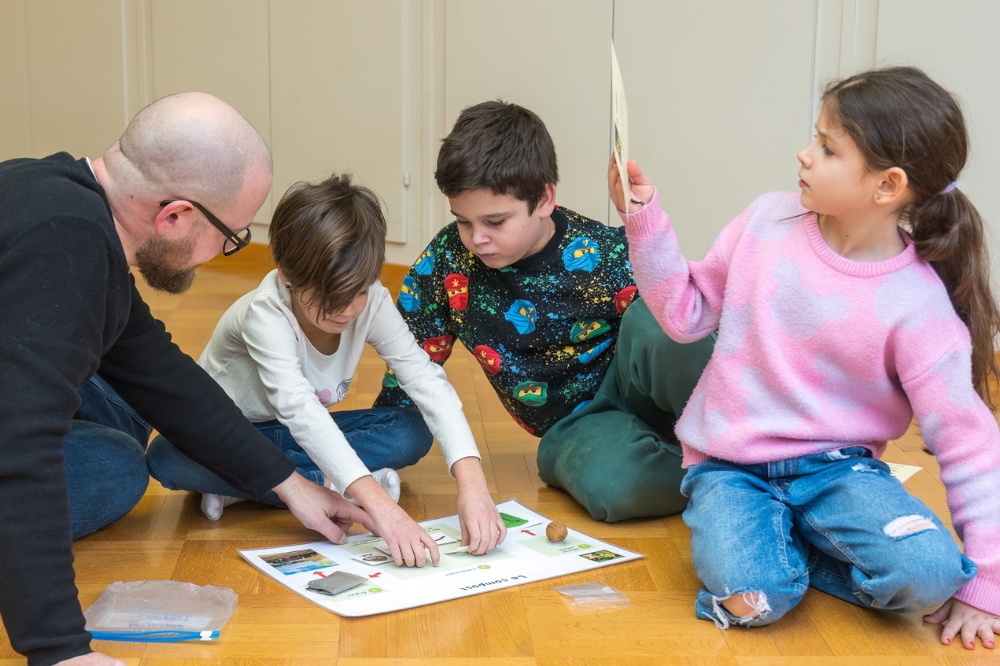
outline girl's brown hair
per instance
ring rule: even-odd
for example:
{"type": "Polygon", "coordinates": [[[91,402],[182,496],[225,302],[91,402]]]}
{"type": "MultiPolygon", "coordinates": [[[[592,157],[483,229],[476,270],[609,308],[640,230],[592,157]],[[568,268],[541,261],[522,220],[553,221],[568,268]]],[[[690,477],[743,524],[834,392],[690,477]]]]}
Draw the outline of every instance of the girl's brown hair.
{"type": "Polygon", "coordinates": [[[311,292],[308,305],[318,304],[323,313],[334,313],[342,310],[379,278],[384,260],[386,225],[379,197],[369,188],[352,184],[350,175],[335,173],[325,181],[315,184],[301,182],[292,186],[281,199],[274,212],[269,230],[270,249],[277,266],[293,289],[311,292]]]}
{"type": "Polygon", "coordinates": [[[930,263],[944,282],[955,310],[969,329],[972,341],[972,372],[975,388],[988,404],[998,406],[989,391],[990,380],[1000,379],[993,341],[1000,328],[1000,315],[990,289],[989,264],[983,222],[976,208],[962,192],[953,186],[967,160],[969,143],[963,115],[957,100],[918,68],[896,67],[864,72],[829,85],[822,99],[832,121],[840,125],[858,146],[870,170],[877,171],[898,167],[905,171],[914,200],[902,212],[902,222],[908,223],[918,256],[930,263]]]}

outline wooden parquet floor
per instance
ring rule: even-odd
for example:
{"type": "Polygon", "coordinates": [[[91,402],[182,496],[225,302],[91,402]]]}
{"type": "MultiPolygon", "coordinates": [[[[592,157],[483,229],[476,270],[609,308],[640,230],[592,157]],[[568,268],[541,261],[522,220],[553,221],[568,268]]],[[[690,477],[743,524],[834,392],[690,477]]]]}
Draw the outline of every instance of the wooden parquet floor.
{"type": "MultiPolygon", "coordinates": [[[[689,535],[679,516],[610,524],[594,521],[564,492],[544,486],[536,476],[536,439],[526,434],[506,414],[470,353],[458,346],[445,368],[461,399],[481,451],[487,479],[496,501],[514,498],[537,511],[594,536],[646,554],[647,558],[618,566],[425,607],[361,619],[339,618],[272,582],[238,557],[237,548],[276,546],[314,540],[316,535],[302,528],[288,512],[245,503],[228,508],[220,521],[211,523],[200,514],[197,495],[166,490],[153,481],[139,505],[117,524],[77,541],[74,548],[80,600],[85,609],[107,585],[117,580],[170,579],[227,586],[239,593],[239,606],[217,641],[161,644],[94,642],[94,648],[138,666],[265,665],[422,666],[430,664],[488,666],[623,666],[716,664],[745,666],[799,664],[826,666],[1000,664],[1000,657],[978,646],[975,652],[937,643],[938,631],[913,615],[896,616],[863,610],[811,589],[800,606],[775,625],[761,629],[720,631],[711,623],[693,618],[693,598],[699,586],[690,562],[689,535]],[[626,593],[632,605],[627,609],[575,612],[551,589],[554,585],[598,579],[626,593]]],[[[270,265],[263,246],[253,246],[232,258],[219,257],[200,269],[193,289],[178,298],[146,293],[150,305],[185,351],[197,358],[221,314],[235,299],[255,287],[270,265]]],[[[456,490],[437,448],[416,466],[401,471],[403,486],[401,504],[417,521],[456,513],[456,490]]],[[[924,452],[918,431],[914,428],[890,446],[884,459],[925,468],[906,484],[950,525],[935,458],[924,452]]],[[[384,366],[369,347],[342,410],[370,406],[379,389],[384,366]]],[[[0,629],[0,666],[24,663],[0,629]]],[[[386,285],[397,289],[403,272],[387,266],[386,285]]]]}

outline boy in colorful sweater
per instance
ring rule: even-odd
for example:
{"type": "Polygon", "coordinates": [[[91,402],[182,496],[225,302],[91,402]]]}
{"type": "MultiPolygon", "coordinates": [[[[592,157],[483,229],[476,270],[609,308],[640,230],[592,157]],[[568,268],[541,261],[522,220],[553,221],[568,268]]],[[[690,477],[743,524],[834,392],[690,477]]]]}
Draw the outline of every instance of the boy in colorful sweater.
{"type": "MultiPolygon", "coordinates": [[[[457,220],[439,232],[406,275],[396,304],[417,340],[435,362],[443,364],[459,340],[473,353],[508,412],[527,432],[542,437],[538,453],[539,475],[548,484],[568,490],[596,519],[614,521],[641,516],[664,515],[682,510],[680,448],[672,428],[711,354],[712,339],[681,346],[666,337],[636,295],[624,232],[555,205],[558,171],[554,145],[540,117],[517,105],[492,100],[465,109],[440,149],[435,177],[457,220]],[[653,363],[669,371],[650,373],[653,363]]],[[[387,371],[376,408],[409,404],[391,372],[387,371]]]]}

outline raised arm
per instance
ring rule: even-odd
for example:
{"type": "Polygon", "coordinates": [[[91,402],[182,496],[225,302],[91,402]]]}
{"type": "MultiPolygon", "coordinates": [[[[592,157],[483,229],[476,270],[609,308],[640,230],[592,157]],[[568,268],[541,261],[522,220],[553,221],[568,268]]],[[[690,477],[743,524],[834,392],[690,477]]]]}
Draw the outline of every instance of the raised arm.
{"type": "Polygon", "coordinates": [[[628,163],[632,200],[624,202],[618,173],[612,160],[609,170],[609,190],[624,222],[629,243],[629,253],[638,290],[656,319],[671,338],[682,343],[695,341],[708,335],[718,327],[728,272],[728,257],[722,246],[732,225],[726,229],[701,262],[689,263],[682,255],[668,215],[661,209],[657,191],[633,160],[628,163]]]}

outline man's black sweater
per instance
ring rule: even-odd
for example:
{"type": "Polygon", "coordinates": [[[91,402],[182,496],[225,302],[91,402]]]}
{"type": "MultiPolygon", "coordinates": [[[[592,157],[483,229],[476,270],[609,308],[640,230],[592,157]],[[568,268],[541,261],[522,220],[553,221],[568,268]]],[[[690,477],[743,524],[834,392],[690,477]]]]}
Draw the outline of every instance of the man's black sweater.
{"type": "Polygon", "coordinates": [[[22,159],[0,163],[0,473],[0,613],[14,649],[28,656],[31,666],[44,666],[91,651],[75,586],[67,488],[61,445],[80,402],[78,388],[97,371],[140,415],[190,457],[253,496],[259,496],[287,478],[294,469],[291,463],[243,417],[232,401],[192,359],[181,352],[136,290],[105,194],[86,162],[61,153],[40,160],[22,159]]]}

